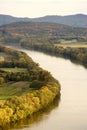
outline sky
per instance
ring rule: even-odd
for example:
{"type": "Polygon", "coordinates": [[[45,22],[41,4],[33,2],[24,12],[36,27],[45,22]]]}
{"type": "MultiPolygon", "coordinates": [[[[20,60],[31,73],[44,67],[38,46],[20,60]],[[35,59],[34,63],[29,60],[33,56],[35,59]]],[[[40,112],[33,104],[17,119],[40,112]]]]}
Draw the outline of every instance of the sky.
{"type": "Polygon", "coordinates": [[[19,17],[27,17],[32,18],[41,17],[47,15],[60,15],[64,16],[64,15],[81,14],[87,14],[87,0],[0,0],[0,14],[5,14],[14,16],[19,17]]]}

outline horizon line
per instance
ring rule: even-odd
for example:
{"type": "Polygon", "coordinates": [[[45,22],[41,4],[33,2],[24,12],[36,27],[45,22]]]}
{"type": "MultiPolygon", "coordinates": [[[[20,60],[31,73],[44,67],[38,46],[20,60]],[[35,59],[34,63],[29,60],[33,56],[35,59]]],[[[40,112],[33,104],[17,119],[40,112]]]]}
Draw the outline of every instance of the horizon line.
{"type": "Polygon", "coordinates": [[[6,14],[2,13],[4,14],[0,13],[0,15],[4,15],[9,16],[20,18],[31,18],[29,19],[39,18],[47,16],[58,16],[62,17],[67,16],[80,15],[87,15],[87,14],[83,13],[79,13],[71,14],[60,15],[56,14],[51,14],[40,16],[33,17],[23,16],[17,16],[10,14],[6,14]]]}

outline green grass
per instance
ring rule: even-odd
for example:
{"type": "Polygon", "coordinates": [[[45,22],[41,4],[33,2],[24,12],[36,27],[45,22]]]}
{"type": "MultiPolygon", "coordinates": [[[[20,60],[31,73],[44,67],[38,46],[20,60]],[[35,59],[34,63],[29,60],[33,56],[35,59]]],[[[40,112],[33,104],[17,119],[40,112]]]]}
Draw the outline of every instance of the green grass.
{"type": "Polygon", "coordinates": [[[0,86],[0,100],[5,100],[12,96],[20,96],[33,91],[32,90],[31,88],[30,90],[29,86],[30,82],[18,81],[20,82],[11,82],[5,83],[1,85],[0,86]]]}
{"type": "Polygon", "coordinates": [[[25,68],[0,68],[0,70],[4,71],[5,72],[27,72],[27,69],[25,68]]]}

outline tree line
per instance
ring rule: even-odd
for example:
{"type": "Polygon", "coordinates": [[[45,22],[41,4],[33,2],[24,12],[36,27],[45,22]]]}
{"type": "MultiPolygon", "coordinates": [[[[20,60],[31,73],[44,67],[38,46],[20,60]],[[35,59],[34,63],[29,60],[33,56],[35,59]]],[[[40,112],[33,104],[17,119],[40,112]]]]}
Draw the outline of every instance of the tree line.
{"type": "Polygon", "coordinates": [[[56,56],[63,57],[67,59],[69,59],[73,62],[78,62],[76,63],[83,64],[86,68],[87,66],[87,48],[75,48],[67,47],[67,48],[56,46],[52,44],[35,44],[29,43],[27,40],[26,42],[22,42],[21,44],[23,48],[24,46],[26,48],[35,50],[47,53],[48,54],[56,56]]]}

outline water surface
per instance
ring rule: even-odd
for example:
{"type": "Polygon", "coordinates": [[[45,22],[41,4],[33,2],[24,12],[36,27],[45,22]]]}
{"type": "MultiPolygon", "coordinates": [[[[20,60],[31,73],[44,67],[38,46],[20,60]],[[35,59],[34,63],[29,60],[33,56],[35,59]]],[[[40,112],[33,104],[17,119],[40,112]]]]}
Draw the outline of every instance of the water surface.
{"type": "Polygon", "coordinates": [[[21,50],[25,52],[30,56],[31,56],[34,61],[38,63],[39,63],[40,67],[41,67],[47,70],[57,79],[58,79],[61,85],[61,99],[58,106],[58,102],[57,100],[56,105],[51,105],[54,106],[52,109],[48,108],[49,112],[48,113],[46,109],[46,112],[39,113],[34,116],[31,117],[33,118],[28,121],[27,119],[24,124],[23,126],[23,122],[20,126],[17,125],[16,129],[12,129],[15,130],[17,130],[17,127],[21,128],[19,129],[22,130],[87,130],[87,69],[80,65],[75,64],[70,61],[71,60],[66,60],[62,58],[55,57],[47,55],[46,55],[43,53],[38,52],[34,51],[24,50],[23,49],[21,50]],[[26,122],[27,120],[27,124],[26,122]]]}
{"type": "Polygon", "coordinates": [[[41,116],[43,117],[39,119],[39,122],[35,122],[30,125],[26,125],[25,129],[23,125],[23,127],[19,130],[87,130],[87,69],[80,65],[73,64],[70,60],[66,60],[62,58],[55,57],[43,54],[43,53],[32,51],[26,50],[22,50],[25,52],[30,56],[32,57],[32,58],[35,62],[39,63],[40,67],[41,67],[51,72],[52,75],[57,79],[58,79],[61,85],[61,100],[58,107],[57,105],[50,113],[46,113],[41,116]]]}

